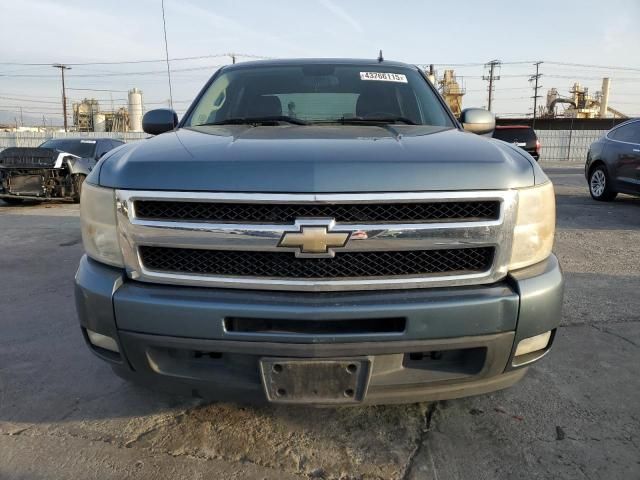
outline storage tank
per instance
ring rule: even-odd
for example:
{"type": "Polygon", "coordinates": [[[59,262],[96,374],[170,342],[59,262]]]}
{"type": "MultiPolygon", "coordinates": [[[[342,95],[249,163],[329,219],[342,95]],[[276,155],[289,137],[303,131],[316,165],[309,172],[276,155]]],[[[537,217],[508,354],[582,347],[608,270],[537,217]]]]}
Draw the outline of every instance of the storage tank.
{"type": "Polygon", "coordinates": [[[129,130],[135,132],[142,132],[142,120],[143,114],[142,95],[142,91],[136,88],[134,88],[128,92],[128,103],[129,125],[129,130]]]}
{"type": "Polygon", "coordinates": [[[96,132],[106,132],[106,117],[104,113],[96,112],[94,113],[93,114],[93,131],[96,132]]]}

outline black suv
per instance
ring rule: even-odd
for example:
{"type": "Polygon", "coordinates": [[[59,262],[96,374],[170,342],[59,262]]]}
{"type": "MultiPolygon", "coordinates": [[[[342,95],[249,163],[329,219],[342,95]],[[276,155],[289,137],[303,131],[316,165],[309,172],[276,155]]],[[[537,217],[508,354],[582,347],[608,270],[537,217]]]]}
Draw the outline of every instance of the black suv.
{"type": "Polygon", "coordinates": [[[524,125],[506,125],[502,126],[496,126],[493,135],[494,138],[513,144],[525,150],[537,161],[539,160],[541,145],[535,132],[531,127],[524,125]]]}
{"type": "Polygon", "coordinates": [[[590,194],[595,200],[604,201],[611,201],[620,193],[640,195],[640,119],[636,119],[618,125],[592,144],[589,150],[585,167],[585,175],[588,181],[590,194]]]}

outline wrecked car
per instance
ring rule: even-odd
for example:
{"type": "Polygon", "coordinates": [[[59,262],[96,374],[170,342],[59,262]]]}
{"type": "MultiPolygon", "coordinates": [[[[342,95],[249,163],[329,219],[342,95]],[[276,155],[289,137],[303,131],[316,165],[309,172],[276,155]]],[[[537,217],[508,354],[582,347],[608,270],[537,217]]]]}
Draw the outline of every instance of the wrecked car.
{"type": "Polygon", "coordinates": [[[0,199],[10,204],[18,204],[26,200],[36,201],[61,200],[79,202],[81,189],[85,178],[104,154],[125,143],[119,140],[107,138],[60,138],[46,141],[37,148],[21,147],[8,148],[0,152],[0,199]]]}

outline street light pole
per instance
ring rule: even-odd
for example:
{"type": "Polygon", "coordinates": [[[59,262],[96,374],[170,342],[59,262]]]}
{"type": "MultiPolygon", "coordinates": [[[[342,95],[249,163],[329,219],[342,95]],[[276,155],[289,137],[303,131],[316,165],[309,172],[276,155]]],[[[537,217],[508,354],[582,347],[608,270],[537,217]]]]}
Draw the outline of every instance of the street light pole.
{"type": "Polygon", "coordinates": [[[62,88],[62,101],[63,111],[64,129],[66,133],[68,131],[67,116],[67,102],[66,95],[65,80],[64,71],[68,69],[69,70],[72,68],[68,66],[61,64],[54,64],[53,67],[55,68],[59,68],[61,72],[62,88]]]}

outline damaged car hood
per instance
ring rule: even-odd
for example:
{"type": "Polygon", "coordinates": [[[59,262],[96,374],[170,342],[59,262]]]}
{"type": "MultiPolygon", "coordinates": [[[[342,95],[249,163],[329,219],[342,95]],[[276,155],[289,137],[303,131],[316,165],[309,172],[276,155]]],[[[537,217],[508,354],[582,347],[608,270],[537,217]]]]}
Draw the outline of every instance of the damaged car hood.
{"type": "Polygon", "coordinates": [[[61,168],[64,157],[81,158],[70,153],[61,151],[55,149],[40,147],[33,148],[29,147],[12,147],[4,149],[0,153],[0,167],[11,168],[61,168]]]}

